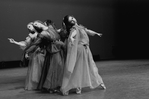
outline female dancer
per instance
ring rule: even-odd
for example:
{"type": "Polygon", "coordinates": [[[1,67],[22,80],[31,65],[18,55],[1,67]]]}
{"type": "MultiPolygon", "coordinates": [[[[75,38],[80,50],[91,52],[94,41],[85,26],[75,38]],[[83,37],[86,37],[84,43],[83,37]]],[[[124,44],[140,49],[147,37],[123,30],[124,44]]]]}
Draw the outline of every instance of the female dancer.
{"type": "Polygon", "coordinates": [[[40,78],[38,86],[38,90],[43,90],[43,85],[45,81],[49,67],[50,63],[50,51],[52,39],[51,41],[51,35],[46,31],[48,28],[47,26],[43,25],[43,23],[41,21],[37,20],[36,22],[35,20],[33,27],[34,25],[35,30],[39,33],[38,34],[36,41],[33,43],[32,44],[28,49],[26,52],[29,54],[33,52],[36,48],[41,47],[39,48],[44,48],[46,51],[45,58],[41,74],[41,78],[40,78]]]}
{"type": "Polygon", "coordinates": [[[64,95],[68,95],[70,90],[75,88],[77,94],[81,94],[81,89],[85,87],[95,88],[99,86],[100,86],[104,89],[106,89],[106,88],[101,77],[98,73],[98,68],[97,68],[92,56],[92,54],[89,47],[89,39],[87,34],[91,35],[95,35],[96,34],[99,36],[103,35],[98,33],[97,33],[82,26],[77,24],[77,23],[76,19],[72,16],[68,16],[70,15],[66,16],[65,16],[63,20],[64,24],[66,27],[67,32],[69,33],[67,49],[67,57],[65,67],[63,80],[61,90],[63,94],[64,95]]]}
{"type": "Polygon", "coordinates": [[[49,20],[48,20],[45,22],[48,27],[49,27],[48,31],[51,35],[51,32],[53,36],[54,34],[53,42],[51,44],[51,51],[50,56],[51,54],[50,66],[46,79],[43,86],[44,88],[49,89],[50,93],[57,92],[58,92],[62,83],[63,71],[64,61],[64,57],[63,50],[64,44],[61,40],[60,42],[60,37],[58,33],[55,25],[53,21],[49,20]]]}
{"type": "Polygon", "coordinates": [[[43,23],[39,21],[35,21],[34,24],[35,29],[39,32],[38,40],[37,41],[34,45],[38,46],[39,45],[44,45],[46,49],[46,53],[44,65],[42,72],[41,78],[39,83],[38,88],[41,89],[45,88],[49,90],[51,92],[55,91],[55,89],[58,89],[62,82],[63,66],[64,62],[63,60],[63,56],[61,48],[63,45],[61,41],[59,41],[59,36],[55,29],[53,27],[51,22],[48,26],[47,26],[43,24],[43,23]],[[42,30],[40,31],[37,30],[42,30]]]}
{"type": "Polygon", "coordinates": [[[27,57],[29,61],[27,75],[25,83],[25,90],[35,90],[37,89],[37,85],[38,85],[41,73],[42,66],[44,61],[44,55],[45,57],[44,49],[41,49],[39,46],[33,53],[32,51],[32,55],[31,53],[29,57],[27,53],[26,53],[29,46],[33,43],[34,43],[35,39],[36,39],[38,34],[35,30],[33,26],[33,22],[32,22],[28,24],[27,27],[29,31],[30,32],[28,37],[27,37],[25,41],[22,41],[18,42],[13,39],[9,39],[11,43],[13,43],[19,45],[21,48],[22,50],[23,48],[24,52],[23,60],[26,60],[27,57]]]}

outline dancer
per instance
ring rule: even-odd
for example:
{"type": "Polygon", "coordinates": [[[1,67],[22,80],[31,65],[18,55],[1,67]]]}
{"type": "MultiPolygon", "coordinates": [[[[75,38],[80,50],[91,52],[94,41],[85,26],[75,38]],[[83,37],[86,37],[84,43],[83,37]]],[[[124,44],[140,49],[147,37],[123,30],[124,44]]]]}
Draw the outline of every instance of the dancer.
{"type": "Polygon", "coordinates": [[[50,64],[50,58],[51,44],[52,40],[51,39],[52,35],[48,34],[50,33],[45,30],[48,30],[48,27],[43,24],[44,23],[38,20],[36,21],[34,21],[34,25],[33,25],[35,29],[38,33],[38,35],[36,41],[33,43],[32,44],[28,49],[27,52],[29,54],[37,48],[37,47],[44,48],[46,52],[45,57],[45,58],[42,70],[41,77],[39,81],[38,87],[37,89],[42,91],[46,91],[43,89],[43,85],[45,81],[48,71],[50,64]]]}
{"type": "Polygon", "coordinates": [[[14,38],[9,38],[7,39],[11,42],[9,43],[13,43],[20,46],[20,47],[23,51],[23,54],[21,60],[21,66],[25,67],[28,66],[29,60],[30,59],[24,57],[29,57],[24,55],[27,55],[24,53],[26,53],[25,49],[26,50],[29,45],[30,45],[33,39],[30,38],[34,38],[36,35],[37,37],[37,35],[34,30],[33,25],[32,27],[33,22],[31,22],[27,25],[27,30],[28,28],[29,32],[28,36],[27,36],[25,41],[20,41],[18,42],[13,39],[14,38]],[[34,34],[34,35],[33,36],[33,34],[34,34]]]}
{"type": "Polygon", "coordinates": [[[41,74],[41,70],[43,65],[45,53],[44,49],[42,49],[39,47],[35,50],[29,55],[27,54],[27,50],[30,45],[36,40],[38,34],[35,30],[33,26],[33,22],[32,22],[28,24],[27,27],[29,31],[30,32],[28,37],[27,37],[25,41],[22,41],[18,42],[11,38],[12,39],[9,39],[11,43],[13,43],[19,45],[21,48],[22,49],[24,50],[24,54],[23,59],[24,60],[28,59],[29,61],[27,73],[25,84],[25,90],[35,90],[37,89],[37,85],[38,85],[41,74]]]}
{"type": "Polygon", "coordinates": [[[48,26],[45,26],[42,22],[38,21],[35,21],[34,24],[35,29],[39,32],[39,34],[37,42],[32,45],[38,46],[43,45],[44,45],[46,49],[46,53],[45,60],[43,68],[41,77],[40,82],[38,86],[38,89],[42,90],[47,89],[52,93],[52,92],[57,91],[60,86],[61,86],[63,73],[63,64],[64,64],[62,51],[61,48],[63,46],[62,42],[59,41],[59,36],[55,29],[53,28],[52,23],[53,25],[52,20],[49,24],[48,22],[48,26]],[[41,31],[38,31],[39,30],[41,31]]]}
{"type": "Polygon", "coordinates": [[[106,89],[106,88],[103,81],[101,77],[98,73],[98,68],[97,68],[92,56],[92,54],[89,47],[89,40],[88,35],[95,35],[101,36],[102,34],[94,32],[94,31],[88,29],[81,25],[79,25],[77,24],[77,20],[72,16],[67,15],[67,16],[64,17],[63,22],[69,35],[68,39],[67,52],[67,56],[64,73],[62,85],[61,90],[63,95],[67,95],[69,94],[69,90],[74,89],[76,89],[76,93],[79,94],[81,94],[81,89],[85,87],[89,87],[92,89],[97,87],[100,86],[104,89],[106,89]]]}
{"type": "Polygon", "coordinates": [[[35,31],[34,31],[34,28],[32,27],[33,22],[30,22],[27,26],[27,28],[28,28],[29,32],[28,36],[27,36],[25,41],[20,41],[18,42],[14,40],[13,38],[8,38],[9,41],[10,41],[10,43],[13,43],[20,46],[21,49],[23,50],[23,54],[21,59],[21,66],[24,67],[28,66],[29,61],[28,58],[25,58],[25,51],[26,49],[30,44],[32,42],[32,39],[31,38],[37,35],[36,33],[34,34],[35,31]],[[33,34],[34,34],[34,35],[33,34]]]}
{"type": "Polygon", "coordinates": [[[43,87],[49,90],[51,92],[49,93],[58,92],[62,83],[63,72],[64,60],[64,56],[63,47],[65,46],[63,42],[61,40],[60,42],[60,37],[57,31],[57,29],[53,21],[49,20],[46,20],[45,22],[48,27],[49,27],[48,31],[50,34],[53,33],[54,36],[53,41],[51,44],[51,54],[50,52],[51,57],[50,64],[50,68],[49,68],[47,76],[44,84],[43,87]],[[53,32],[51,32],[52,30],[53,32]]]}

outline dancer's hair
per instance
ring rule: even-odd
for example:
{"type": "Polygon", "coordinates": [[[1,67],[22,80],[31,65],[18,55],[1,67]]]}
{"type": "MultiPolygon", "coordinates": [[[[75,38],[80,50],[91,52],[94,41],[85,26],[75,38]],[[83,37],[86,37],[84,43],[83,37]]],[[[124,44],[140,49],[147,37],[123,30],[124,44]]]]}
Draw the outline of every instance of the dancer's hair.
{"type": "Polygon", "coordinates": [[[47,26],[52,25],[52,26],[56,31],[57,29],[55,23],[51,20],[49,19],[45,20],[44,22],[47,26]]]}
{"type": "Polygon", "coordinates": [[[69,22],[69,17],[75,17],[71,15],[66,15],[63,19],[63,23],[62,24],[66,26],[66,30],[69,32],[72,27],[72,26],[76,25],[70,21],[69,22]]]}

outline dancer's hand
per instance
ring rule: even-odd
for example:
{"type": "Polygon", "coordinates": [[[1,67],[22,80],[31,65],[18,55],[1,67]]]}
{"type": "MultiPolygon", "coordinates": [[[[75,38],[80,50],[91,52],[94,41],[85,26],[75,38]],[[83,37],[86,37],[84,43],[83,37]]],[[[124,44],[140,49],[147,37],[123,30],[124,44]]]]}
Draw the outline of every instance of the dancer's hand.
{"type": "Polygon", "coordinates": [[[101,33],[97,33],[97,35],[101,37],[103,35],[101,33]]]}
{"type": "Polygon", "coordinates": [[[29,58],[29,56],[26,52],[25,57],[25,58],[29,58]]]}
{"type": "Polygon", "coordinates": [[[14,39],[10,38],[7,39],[11,42],[9,43],[14,43],[16,41],[14,39]]]}

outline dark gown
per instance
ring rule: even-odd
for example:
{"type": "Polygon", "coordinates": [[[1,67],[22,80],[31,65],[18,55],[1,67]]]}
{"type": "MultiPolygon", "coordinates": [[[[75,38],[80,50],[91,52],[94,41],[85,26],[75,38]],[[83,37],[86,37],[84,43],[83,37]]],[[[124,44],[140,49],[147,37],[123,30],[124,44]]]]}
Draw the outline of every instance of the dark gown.
{"type": "Polygon", "coordinates": [[[52,41],[51,43],[50,56],[47,57],[50,57],[50,64],[47,75],[45,81],[43,85],[44,88],[49,89],[56,89],[60,87],[62,83],[63,72],[64,64],[64,56],[63,52],[64,53],[63,49],[64,47],[64,43],[60,41],[59,42],[60,37],[59,35],[54,29],[50,28],[49,29],[48,31],[52,36],[53,43],[52,41]]]}
{"type": "Polygon", "coordinates": [[[63,42],[59,41],[59,36],[57,32],[52,28],[50,28],[46,31],[44,31],[38,36],[38,40],[33,45],[30,49],[31,49],[30,52],[34,49],[37,47],[35,46],[39,46],[45,49],[46,51],[45,59],[44,62],[44,66],[43,64],[40,80],[38,86],[39,91],[40,90],[44,88],[49,89],[54,89],[60,86],[61,86],[63,73],[64,60],[63,51],[62,49],[64,45],[63,42]]]}
{"type": "Polygon", "coordinates": [[[39,82],[37,86],[38,91],[39,90],[43,88],[43,85],[45,81],[48,71],[50,64],[50,60],[51,56],[50,58],[51,54],[50,56],[51,46],[52,41],[51,37],[47,31],[45,31],[41,33],[38,35],[38,37],[34,43],[29,47],[27,51],[29,54],[32,53],[39,47],[43,49],[45,49],[46,52],[44,61],[42,69],[40,78],[39,82]]]}

